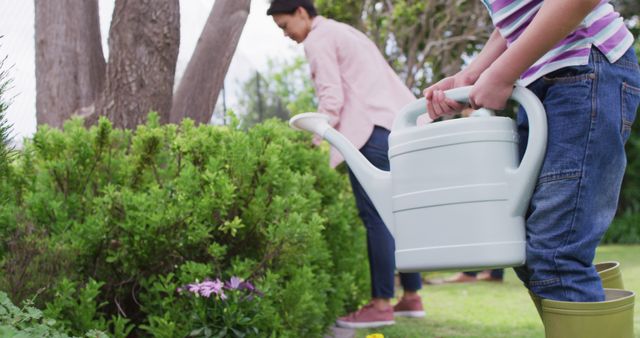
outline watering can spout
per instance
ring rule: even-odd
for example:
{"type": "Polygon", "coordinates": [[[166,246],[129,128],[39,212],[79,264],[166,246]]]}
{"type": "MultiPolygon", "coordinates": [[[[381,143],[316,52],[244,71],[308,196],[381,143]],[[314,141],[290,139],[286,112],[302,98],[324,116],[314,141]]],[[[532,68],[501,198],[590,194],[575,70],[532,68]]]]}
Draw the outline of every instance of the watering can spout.
{"type": "Polygon", "coordinates": [[[289,125],[295,129],[310,131],[324,138],[343,155],[349,167],[365,190],[392,235],[394,231],[391,194],[391,176],[390,172],[380,170],[371,164],[352,144],[347,138],[329,125],[329,118],[327,115],[318,113],[305,113],[297,115],[290,119],[289,125]]]}

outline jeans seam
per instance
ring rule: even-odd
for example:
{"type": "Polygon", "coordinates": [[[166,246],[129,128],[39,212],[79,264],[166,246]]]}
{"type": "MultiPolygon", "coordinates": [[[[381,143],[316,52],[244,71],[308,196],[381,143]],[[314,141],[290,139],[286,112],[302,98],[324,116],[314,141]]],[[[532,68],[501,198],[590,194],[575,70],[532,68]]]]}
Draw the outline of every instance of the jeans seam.
{"type": "Polygon", "coordinates": [[[604,54],[596,47],[594,48],[592,45],[591,49],[590,56],[592,59],[594,64],[599,62],[604,61],[608,62],[608,60],[604,54]]]}
{"type": "MultiPolygon", "coordinates": [[[[585,167],[585,163],[587,159],[590,146],[592,139],[591,139],[597,115],[597,95],[596,95],[598,84],[598,70],[600,67],[598,63],[594,61],[593,65],[594,69],[591,87],[591,118],[589,130],[586,141],[580,170],[583,175],[578,178],[577,193],[573,209],[573,213],[570,224],[569,230],[561,246],[556,249],[553,256],[554,267],[557,272],[559,270],[558,257],[560,249],[565,247],[575,232],[576,221],[579,202],[581,198],[583,187],[582,188],[583,178],[587,174],[585,172],[588,168],[585,167]]],[[[562,278],[558,278],[561,289],[564,294],[566,289],[562,278]]]]}
{"type": "Polygon", "coordinates": [[[575,75],[569,76],[557,77],[553,78],[549,77],[543,77],[543,81],[548,84],[554,84],[573,83],[587,80],[591,79],[592,81],[595,77],[595,73],[588,73],[586,74],[575,75]]]}
{"type": "Polygon", "coordinates": [[[536,185],[537,186],[547,183],[557,181],[571,179],[579,178],[583,175],[581,170],[573,170],[568,172],[558,172],[545,174],[540,176],[536,185]]]}
{"type": "Polygon", "coordinates": [[[547,286],[555,283],[559,281],[562,286],[562,282],[561,278],[556,277],[552,278],[538,281],[529,281],[529,285],[530,287],[541,286],[547,286]]]}
{"type": "Polygon", "coordinates": [[[625,81],[624,80],[623,85],[624,87],[638,94],[640,94],[640,88],[634,86],[625,81]]]}

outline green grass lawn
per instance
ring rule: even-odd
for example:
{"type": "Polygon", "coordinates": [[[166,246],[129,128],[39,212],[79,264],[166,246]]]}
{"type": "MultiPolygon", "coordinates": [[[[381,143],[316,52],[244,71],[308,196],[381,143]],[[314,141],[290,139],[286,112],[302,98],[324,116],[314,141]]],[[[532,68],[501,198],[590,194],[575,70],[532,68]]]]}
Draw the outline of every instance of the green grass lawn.
{"type": "MultiPolygon", "coordinates": [[[[479,282],[467,284],[425,285],[421,292],[427,315],[425,319],[410,319],[402,318],[396,319],[396,325],[385,328],[357,331],[356,338],[363,338],[372,333],[382,333],[385,338],[474,337],[510,337],[544,337],[543,326],[526,290],[517,278],[512,269],[506,269],[504,283],[479,282]]],[[[596,262],[611,260],[620,261],[625,287],[629,290],[640,290],[640,245],[628,246],[616,246],[601,246],[597,252],[596,262]]],[[[640,338],[640,313],[635,312],[635,335],[640,338]]]]}

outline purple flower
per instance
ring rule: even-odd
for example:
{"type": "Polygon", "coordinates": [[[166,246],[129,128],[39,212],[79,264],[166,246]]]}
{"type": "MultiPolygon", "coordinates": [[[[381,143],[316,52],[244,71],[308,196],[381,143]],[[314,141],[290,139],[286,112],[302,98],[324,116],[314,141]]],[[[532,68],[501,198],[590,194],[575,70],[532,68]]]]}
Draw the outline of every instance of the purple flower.
{"type": "Polygon", "coordinates": [[[190,292],[195,293],[197,294],[200,288],[199,284],[198,283],[194,283],[192,284],[188,284],[187,286],[187,290],[190,292]]]}
{"type": "MultiPolygon", "coordinates": [[[[206,280],[201,283],[193,283],[186,286],[187,291],[203,297],[208,298],[213,294],[218,296],[222,299],[226,299],[226,296],[223,291],[224,284],[218,279],[214,280],[216,281],[206,280]]],[[[178,288],[179,293],[184,290],[184,288],[178,288]]]]}
{"type": "MultiPolygon", "coordinates": [[[[262,298],[263,294],[263,293],[257,289],[249,282],[242,282],[239,287],[238,289],[241,290],[249,290],[247,291],[251,294],[255,294],[262,298]]],[[[249,298],[252,299],[252,297],[249,298]]]]}
{"type": "Polygon", "coordinates": [[[200,295],[205,296],[203,297],[209,298],[211,294],[214,294],[219,296],[223,299],[227,298],[226,297],[222,289],[224,285],[219,279],[214,280],[216,281],[206,281],[200,284],[199,289],[199,291],[200,295]]]}
{"type": "Polygon", "coordinates": [[[213,280],[207,279],[200,283],[193,283],[177,288],[177,292],[189,292],[194,294],[197,296],[201,296],[205,298],[211,298],[212,295],[217,296],[221,299],[224,300],[228,298],[224,291],[224,289],[232,290],[247,291],[245,299],[252,300],[254,294],[262,298],[263,293],[256,289],[253,284],[247,282],[236,276],[232,276],[228,281],[223,283],[219,278],[213,280]]]}
{"type": "Polygon", "coordinates": [[[225,284],[226,288],[233,290],[238,289],[243,284],[242,279],[236,276],[234,276],[225,284]]]}
{"type": "Polygon", "coordinates": [[[250,290],[248,291],[253,292],[255,289],[253,285],[249,282],[241,282],[238,288],[241,290],[250,290]]]}

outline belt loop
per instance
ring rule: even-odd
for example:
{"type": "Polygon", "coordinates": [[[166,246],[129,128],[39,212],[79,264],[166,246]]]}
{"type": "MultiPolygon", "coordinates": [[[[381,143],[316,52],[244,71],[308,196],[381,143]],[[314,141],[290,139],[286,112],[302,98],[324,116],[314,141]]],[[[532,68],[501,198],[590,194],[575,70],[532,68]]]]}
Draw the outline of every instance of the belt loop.
{"type": "Polygon", "coordinates": [[[594,62],[599,62],[603,61],[606,57],[595,45],[592,45],[590,55],[593,59],[594,62]]]}

